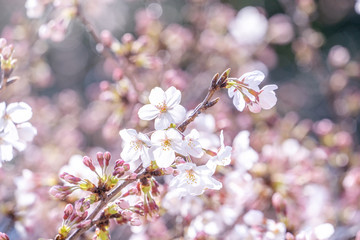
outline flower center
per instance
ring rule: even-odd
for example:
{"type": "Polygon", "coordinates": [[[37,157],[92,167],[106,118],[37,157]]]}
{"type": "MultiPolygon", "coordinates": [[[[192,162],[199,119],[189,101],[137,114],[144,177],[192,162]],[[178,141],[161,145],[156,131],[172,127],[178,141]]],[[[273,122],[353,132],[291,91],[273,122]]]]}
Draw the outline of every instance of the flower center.
{"type": "Polygon", "coordinates": [[[159,110],[162,114],[163,113],[167,111],[167,106],[164,101],[163,103],[156,106],[159,110]]]}
{"type": "Polygon", "coordinates": [[[196,175],[195,177],[195,173],[191,168],[190,170],[186,170],[187,175],[186,173],[187,183],[190,184],[196,184],[197,182],[196,175]]]}
{"type": "Polygon", "coordinates": [[[167,139],[163,141],[162,144],[163,150],[169,150],[171,146],[171,140],[169,139],[167,139]]]}

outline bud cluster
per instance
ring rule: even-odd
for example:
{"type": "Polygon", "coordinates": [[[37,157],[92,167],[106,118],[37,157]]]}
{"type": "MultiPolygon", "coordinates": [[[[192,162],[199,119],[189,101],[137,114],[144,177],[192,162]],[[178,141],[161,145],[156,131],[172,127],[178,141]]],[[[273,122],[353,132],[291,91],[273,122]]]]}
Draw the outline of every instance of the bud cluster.
{"type": "Polygon", "coordinates": [[[0,90],[4,89],[5,88],[10,84],[14,82],[19,78],[17,77],[10,77],[14,69],[17,62],[17,59],[13,57],[14,53],[14,47],[12,44],[8,44],[5,38],[0,38],[0,60],[1,64],[0,77],[0,90]]]}

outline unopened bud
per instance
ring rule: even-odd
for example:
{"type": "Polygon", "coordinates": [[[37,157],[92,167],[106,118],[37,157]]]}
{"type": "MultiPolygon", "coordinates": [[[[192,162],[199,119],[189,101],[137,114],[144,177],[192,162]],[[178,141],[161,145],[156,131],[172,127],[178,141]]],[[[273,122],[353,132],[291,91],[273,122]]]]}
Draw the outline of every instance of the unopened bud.
{"type": "Polygon", "coordinates": [[[9,240],[9,238],[7,234],[0,232],[0,240],[9,240]]]}
{"type": "Polygon", "coordinates": [[[4,48],[5,47],[7,43],[6,39],[2,38],[0,38],[0,50],[4,48]]]}
{"type": "Polygon", "coordinates": [[[4,59],[6,60],[10,58],[13,52],[13,46],[11,45],[7,46],[6,46],[3,48],[1,53],[4,59]]]}
{"type": "Polygon", "coordinates": [[[123,167],[125,171],[129,171],[130,169],[130,165],[127,163],[126,162],[123,166],[123,167]]]}
{"type": "Polygon", "coordinates": [[[129,43],[134,41],[134,39],[133,35],[129,33],[125,33],[122,37],[121,39],[124,44],[129,43]]]}
{"type": "Polygon", "coordinates": [[[283,197],[280,193],[277,192],[273,194],[272,199],[272,203],[276,211],[281,214],[286,215],[286,203],[283,197]]]}
{"type": "Polygon", "coordinates": [[[98,152],[97,155],[97,159],[99,164],[101,168],[104,166],[104,156],[102,152],[98,152]]]}
{"type": "Polygon", "coordinates": [[[288,240],[295,240],[295,239],[294,235],[289,232],[287,232],[285,236],[285,239],[288,240]]]}
{"type": "Polygon", "coordinates": [[[72,214],[74,209],[73,210],[73,205],[71,204],[67,204],[64,210],[64,214],[63,219],[65,220],[69,218],[72,214]]]}
{"type": "Polygon", "coordinates": [[[74,176],[65,172],[61,174],[60,177],[61,178],[65,181],[72,184],[76,184],[80,182],[81,180],[81,178],[74,176]]]}
{"type": "Polygon", "coordinates": [[[122,165],[126,162],[125,161],[121,159],[117,159],[119,160],[116,160],[115,164],[116,168],[118,166],[124,166],[122,165]]]}
{"type": "Polygon", "coordinates": [[[49,191],[50,195],[58,199],[63,199],[73,192],[73,188],[69,186],[61,186],[58,185],[51,187],[49,191]]]}
{"type": "Polygon", "coordinates": [[[109,163],[111,159],[111,155],[110,152],[106,152],[104,153],[105,165],[108,166],[109,166],[109,163]]]}
{"type": "Polygon", "coordinates": [[[103,30],[100,35],[101,43],[106,47],[110,47],[112,43],[113,39],[112,33],[108,30],[103,30]]]}
{"type": "Polygon", "coordinates": [[[91,159],[87,156],[84,156],[83,159],[83,164],[89,168],[92,170],[90,171],[95,171],[95,167],[94,166],[91,159]]]}

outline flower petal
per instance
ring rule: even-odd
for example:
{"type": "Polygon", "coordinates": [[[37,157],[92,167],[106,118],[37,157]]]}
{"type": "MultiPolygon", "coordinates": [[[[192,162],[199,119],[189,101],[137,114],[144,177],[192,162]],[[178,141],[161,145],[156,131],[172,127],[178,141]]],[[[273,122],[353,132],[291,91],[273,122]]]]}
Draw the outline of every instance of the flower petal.
{"type": "Polygon", "coordinates": [[[152,89],[149,96],[149,100],[151,104],[156,106],[157,105],[161,105],[166,102],[166,97],[165,93],[161,88],[157,87],[156,87],[152,89]]]}
{"type": "Polygon", "coordinates": [[[181,100],[181,92],[174,87],[173,86],[169,88],[168,88],[165,93],[166,95],[166,104],[168,108],[172,108],[179,104],[181,100]]]}
{"type": "Polygon", "coordinates": [[[154,105],[150,104],[146,104],[148,105],[145,105],[139,109],[138,114],[139,118],[143,120],[151,120],[157,117],[160,113],[159,109],[157,109],[154,105]]]}
{"type": "Polygon", "coordinates": [[[179,123],[183,120],[185,119],[186,114],[186,110],[183,106],[179,105],[177,105],[173,108],[168,110],[168,112],[171,117],[173,123],[179,123]]]}
{"type": "Polygon", "coordinates": [[[15,123],[22,123],[27,121],[31,119],[32,115],[32,111],[31,107],[27,104],[23,102],[19,102],[17,103],[13,103],[9,104],[6,110],[7,114],[10,116],[11,120],[15,123]]]}
{"type": "Polygon", "coordinates": [[[156,149],[153,152],[155,160],[157,164],[160,168],[164,168],[168,167],[174,162],[175,158],[175,153],[173,149],[169,148],[166,148],[160,147],[156,149]]]}
{"type": "Polygon", "coordinates": [[[172,122],[171,119],[171,117],[167,114],[169,113],[163,113],[159,115],[155,120],[155,129],[158,130],[162,130],[168,128],[172,122]]]}

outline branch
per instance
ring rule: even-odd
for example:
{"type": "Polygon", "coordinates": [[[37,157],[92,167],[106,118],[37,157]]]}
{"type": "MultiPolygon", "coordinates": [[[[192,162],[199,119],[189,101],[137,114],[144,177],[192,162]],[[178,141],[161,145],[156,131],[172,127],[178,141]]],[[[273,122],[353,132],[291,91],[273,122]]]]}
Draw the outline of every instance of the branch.
{"type": "MultiPolygon", "coordinates": [[[[138,175],[135,179],[128,179],[118,186],[111,192],[107,194],[106,198],[99,203],[91,214],[87,217],[85,221],[87,220],[91,220],[91,224],[89,226],[82,228],[78,229],[71,234],[67,239],[68,240],[74,240],[76,239],[82,234],[88,230],[95,225],[97,221],[93,221],[94,219],[101,210],[116,196],[121,192],[121,190],[131,183],[136,181],[148,175],[148,173],[146,172],[142,172],[144,173],[138,175]]],[[[140,173],[143,169],[142,165],[140,165],[135,171],[135,173],[140,173]]]]}
{"type": "Polygon", "coordinates": [[[230,69],[228,69],[224,71],[220,77],[218,73],[214,75],[213,79],[212,80],[207,94],[203,101],[195,108],[191,115],[180,124],[177,128],[180,132],[184,132],[188,125],[195,120],[196,117],[201,113],[207,109],[215,105],[219,100],[219,98],[213,99],[215,100],[210,101],[216,91],[226,86],[226,83],[230,69]]]}

